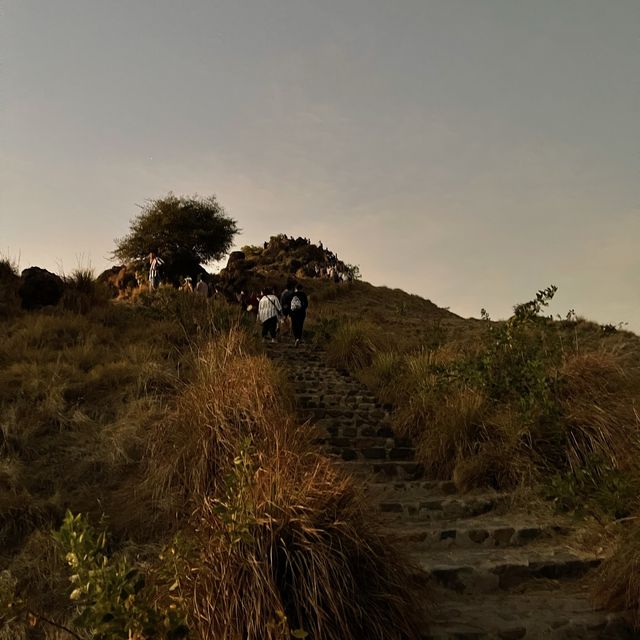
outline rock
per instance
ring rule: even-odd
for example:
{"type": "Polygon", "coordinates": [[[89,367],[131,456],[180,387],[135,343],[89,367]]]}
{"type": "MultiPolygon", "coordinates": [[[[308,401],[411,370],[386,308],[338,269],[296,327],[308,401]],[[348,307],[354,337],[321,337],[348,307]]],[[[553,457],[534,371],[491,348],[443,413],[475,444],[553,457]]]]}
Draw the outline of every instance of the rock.
{"type": "Polygon", "coordinates": [[[132,289],[137,287],[139,283],[135,272],[131,266],[119,265],[104,271],[97,278],[97,282],[106,285],[109,289],[114,298],[121,292],[127,289],[132,289]]]}
{"type": "Polygon", "coordinates": [[[244,261],[246,256],[244,252],[242,251],[234,251],[230,253],[227,264],[227,268],[228,268],[233,264],[239,261],[244,261]]]}
{"type": "Polygon", "coordinates": [[[56,305],[60,300],[64,291],[64,285],[63,281],[59,276],[44,269],[36,267],[31,267],[22,271],[19,292],[23,308],[29,310],[51,305],[56,305]]]}

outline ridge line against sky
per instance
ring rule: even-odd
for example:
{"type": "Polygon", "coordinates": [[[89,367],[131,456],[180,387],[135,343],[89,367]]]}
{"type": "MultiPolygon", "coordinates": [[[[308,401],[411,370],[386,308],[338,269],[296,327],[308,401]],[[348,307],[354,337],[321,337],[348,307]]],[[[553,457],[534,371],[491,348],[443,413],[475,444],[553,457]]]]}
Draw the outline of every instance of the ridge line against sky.
{"type": "Polygon", "coordinates": [[[0,251],[30,264],[69,271],[83,260],[102,270],[116,238],[125,234],[139,203],[168,193],[214,195],[244,230],[236,245],[257,244],[280,232],[321,240],[347,262],[360,264],[365,279],[419,294],[461,315],[477,317],[482,306],[494,317],[507,317],[513,305],[552,283],[559,287],[553,312],[574,311],[602,323],[624,322],[640,333],[640,78],[640,3],[635,0],[448,0],[238,1],[99,0],[4,0],[0,9],[0,251]]]}

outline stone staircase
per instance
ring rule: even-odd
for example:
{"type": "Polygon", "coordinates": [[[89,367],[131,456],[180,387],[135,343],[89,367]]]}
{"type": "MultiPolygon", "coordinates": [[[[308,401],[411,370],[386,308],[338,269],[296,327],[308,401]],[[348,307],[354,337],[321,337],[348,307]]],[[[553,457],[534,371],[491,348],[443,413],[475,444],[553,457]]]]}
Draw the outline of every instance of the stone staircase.
{"type": "Polygon", "coordinates": [[[361,480],[372,509],[378,512],[387,539],[409,552],[417,571],[433,585],[430,624],[422,640],[552,638],[621,639],[638,637],[627,624],[625,615],[594,611],[587,596],[588,573],[600,564],[602,557],[579,550],[573,543],[574,527],[570,521],[557,517],[543,516],[515,508],[510,494],[486,490],[460,494],[453,482],[428,480],[422,465],[416,462],[410,441],[395,437],[389,418],[366,388],[347,374],[326,365],[322,352],[304,344],[296,348],[286,342],[267,346],[269,356],[286,368],[295,391],[299,417],[310,422],[317,444],[346,471],[361,480]]]}

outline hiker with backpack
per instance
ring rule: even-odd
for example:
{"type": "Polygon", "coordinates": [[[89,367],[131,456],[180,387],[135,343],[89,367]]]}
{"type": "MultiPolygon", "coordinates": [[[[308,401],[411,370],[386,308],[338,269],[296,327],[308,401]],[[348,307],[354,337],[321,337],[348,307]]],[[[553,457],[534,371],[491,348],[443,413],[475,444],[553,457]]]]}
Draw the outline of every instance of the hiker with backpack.
{"type": "Polygon", "coordinates": [[[294,290],[295,282],[291,280],[288,280],[285,290],[281,293],[280,301],[282,309],[283,321],[283,325],[290,325],[290,306],[291,300],[294,294],[294,290]]]}
{"type": "Polygon", "coordinates": [[[298,283],[295,287],[295,290],[290,303],[290,313],[293,333],[295,340],[295,346],[297,347],[302,339],[303,327],[306,317],[306,311],[308,307],[308,299],[306,293],[304,292],[302,284],[298,283]]]}
{"type": "Polygon", "coordinates": [[[258,305],[258,314],[257,319],[262,325],[262,338],[265,339],[269,334],[271,337],[271,341],[275,343],[278,324],[278,322],[282,314],[282,308],[280,302],[277,297],[273,294],[273,290],[269,287],[263,289],[263,293],[258,305]]]}

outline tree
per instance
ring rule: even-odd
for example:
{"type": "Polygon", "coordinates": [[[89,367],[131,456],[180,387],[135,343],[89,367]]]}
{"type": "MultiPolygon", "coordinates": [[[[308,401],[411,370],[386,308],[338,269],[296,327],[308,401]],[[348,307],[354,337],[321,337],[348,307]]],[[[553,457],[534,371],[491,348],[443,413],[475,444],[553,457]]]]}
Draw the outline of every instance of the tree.
{"type": "Polygon", "coordinates": [[[222,258],[230,249],[234,238],[239,230],[235,220],[227,216],[215,197],[178,197],[170,192],[165,198],[148,201],[141,209],[141,213],[131,221],[129,234],[122,238],[116,239],[116,248],[113,253],[115,257],[125,262],[133,262],[139,265],[146,260],[151,251],[156,252],[164,261],[163,276],[175,281],[181,276],[195,276],[202,269],[201,264],[222,258]]]}

